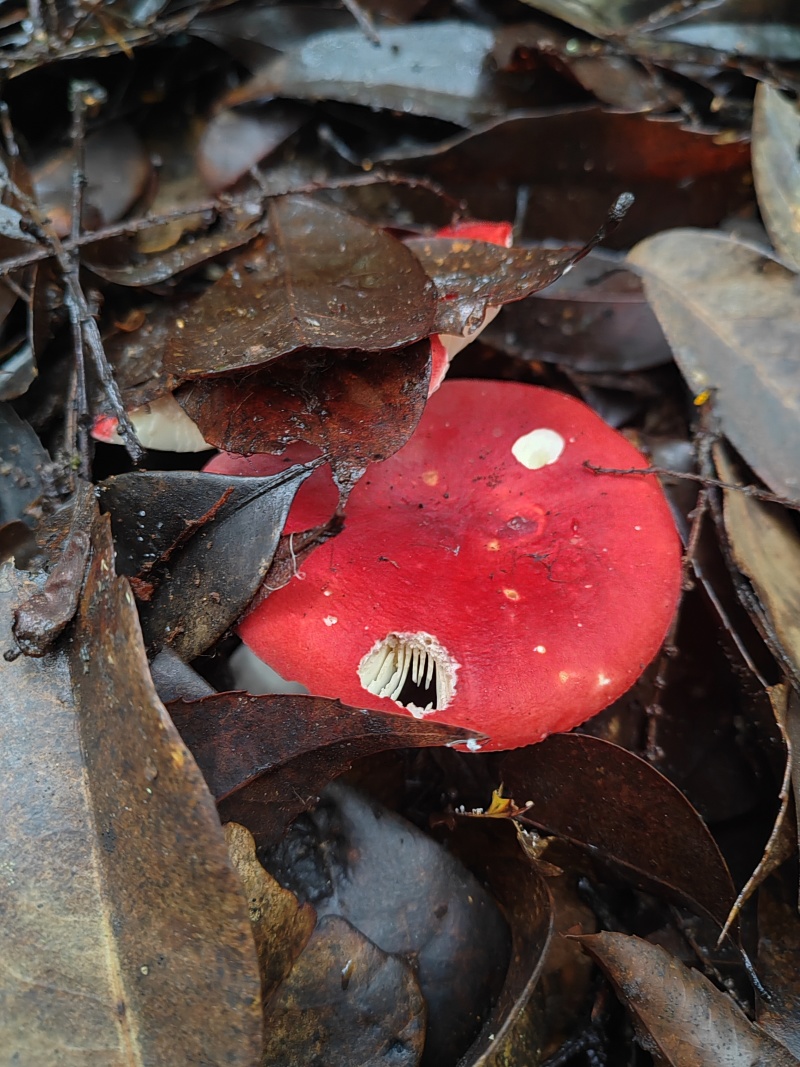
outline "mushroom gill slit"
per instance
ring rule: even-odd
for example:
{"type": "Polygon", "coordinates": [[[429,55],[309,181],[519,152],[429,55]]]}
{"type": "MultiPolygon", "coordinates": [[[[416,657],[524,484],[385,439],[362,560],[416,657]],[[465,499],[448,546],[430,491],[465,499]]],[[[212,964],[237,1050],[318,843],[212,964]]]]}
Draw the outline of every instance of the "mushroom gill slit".
{"type": "Polygon", "coordinates": [[[448,708],[455,694],[458,665],[435,637],[425,632],[394,632],[375,643],[358,664],[358,674],[362,687],[372,694],[389,699],[418,718],[448,708]]]}

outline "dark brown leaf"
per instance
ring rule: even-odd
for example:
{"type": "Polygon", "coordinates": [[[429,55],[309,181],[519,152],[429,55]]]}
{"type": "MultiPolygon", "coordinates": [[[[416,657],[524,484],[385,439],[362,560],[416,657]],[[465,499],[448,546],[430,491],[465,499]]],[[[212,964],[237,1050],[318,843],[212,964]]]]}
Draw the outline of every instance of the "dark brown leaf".
{"type": "Polygon", "coordinates": [[[134,473],[111,478],[102,486],[102,505],[110,512],[119,549],[121,573],[138,578],[135,586],[141,605],[142,627],[147,645],[159,649],[166,646],[186,661],[193,658],[209,647],[237,621],[258,590],[270,566],[295,493],[312,468],[294,467],[271,478],[236,478],[192,472],[134,473]]]}
{"type": "Polygon", "coordinates": [[[90,544],[89,529],[96,505],[93,486],[82,485],[70,505],[68,532],[60,545],[52,566],[41,589],[14,609],[13,636],[21,651],[28,656],[41,657],[46,653],[73,617],[77,608],[89,557],[90,544]]]}
{"type": "Polygon", "coordinates": [[[509,959],[509,931],[491,898],[474,876],[440,845],[409,822],[338,780],[327,787],[315,808],[295,823],[282,843],[265,857],[265,866],[302,900],[312,901],[320,919],[329,914],[343,917],[382,950],[415,961],[415,970],[429,1011],[424,1060],[431,1065],[453,1063],[464,1053],[482,1025],[500,989],[509,959]]]}
{"type": "Polygon", "coordinates": [[[335,701],[309,696],[281,696],[257,697],[239,693],[224,693],[191,703],[177,702],[169,706],[175,723],[197,760],[218,802],[224,802],[222,809],[225,820],[242,822],[253,832],[260,846],[279,840],[290,822],[326,783],[350,768],[355,759],[389,749],[454,744],[475,735],[458,728],[394,715],[349,708],[335,701]],[[253,781],[252,791],[244,788],[253,781]]]}
{"type": "Polygon", "coordinates": [[[585,240],[606,212],[609,204],[624,190],[632,190],[637,201],[612,247],[626,247],[636,240],[664,228],[681,225],[713,226],[751,198],[748,145],[744,142],[716,144],[711,134],[685,129],[679,121],[609,111],[594,107],[570,107],[527,112],[460,134],[430,148],[410,150],[405,144],[381,154],[379,159],[404,173],[424,174],[442,183],[451,195],[465,197],[475,218],[510,219],[518,215],[520,202],[529,205],[520,221],[522,233],[529,239],[585,240]]]}
{"type": "Polygon", "coordinates": [[[291,972],[269,1006],[265,1035],[264,1064],[323,1064],[327,1067],[352,1067],[359,1064],[380,1067],[417,1067],[425,1038],[425,1003],[411,965],[400,957],[384,953],[344,919],[331,914],[321,919],[291,972]]]}
{"type": "Polygon", "coordinates": [[[331,464],[336,482],[345,497],[370,463],[386,459],[404,445],[416,427],[426,404],[430,374],[430,342],[426,339],[406,348],[367,355],[358,353],[324,351],[297,354],[238,380],[212,379],[186,383],[175,395],[187,415],[197,423],[205,440],[224,451],[240,454],[282,452],[291,441],[303,441],[316,447],[331,464]]]}
{"type": "Polygon", "coordinates": [[[549,285],[561,276],[580,250],[577,246],[556,249],[534,248],[506,248],[485,242],[460,238],[415,238],[405,241],[435,284],[439,294],[434,331],[447,334],[468,334],[480,328],[488,305],[497,306],[523,298],[549,285]]]}
{"type": "Polygon", "coordinates": [[[701,818],[677,788],[642,759],[609,742],[583,734],[552,735],[536,746],[504,753],[495,766],[506,793],[520,806],[533,801],[523,818],[524,822],[590,850],[592,855],[623,870],[633,883],[708,914],[722,926],[735,896],[729,872],[715,842],[701,818]]]}
{"type": "Polygon", "coordinates": [[[505,307],[499,317],[485,329],[481,336],[483,341],[511,354],[527,360],[547,360],[585,372],[626,372],[646,369],[672,361],[672,354],[657,320],[644,295],[641,280],[626,268],[619,255],[595,248],[567,274],[539,293],[505,307]]]}
{"type": "MultiPolygon", "coordinates": [[[[115,577],[107,519],[97,521],[92,532],[93,559],[72,640],[35,663],[25,658],[2,664],[6,694],[2,710],[0,867],[4,872],[0,955],[9,965],[0,969],[0,1048],[7,1063],[84,1067],[94,1062],[112,1065],[221,1063],[254,1067],[260,1047],[260,1010],[257,962],[241,887],[230,864],[214,807],[201,776],[152,689],[128,583],[115,577]]],[[[12,608],[42,581],[6,566],[0,579],[7,643],[12,608]]]]}
{"type": "Polygon", "coordinates": [[[260,365],[302,347],[352,348],[376,351],[408,344],[431,334],[435,309],[435,291],[415,257],[400,241],[333,207],[300,195],[275,198],[269,202],[265,234],[194,304],[179,335],[168,344],[164,359],[165,370],[180,378],[202,377],[260,365]]]}
{"type": "Polygon", "coordinates": [[[703,975],[687,968],[663,949],[638,938],[616,933],[607,932],[579,937],[580,943],[602,967],[633,1017],[641,1042],[667,1067],[751,1067],[762,1064],[772,1067],[796,1067],[797,1061],[786,1049],[748,1019],[730,996],[721,992],[703,975]]]}

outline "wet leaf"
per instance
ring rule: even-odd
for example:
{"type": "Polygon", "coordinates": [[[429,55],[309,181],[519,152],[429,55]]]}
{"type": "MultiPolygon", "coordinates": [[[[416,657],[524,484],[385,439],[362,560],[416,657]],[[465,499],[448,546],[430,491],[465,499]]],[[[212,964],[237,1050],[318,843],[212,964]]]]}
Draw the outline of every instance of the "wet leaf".
{"type": "Polygon", "coordinates": [[[485,342],[526,360],[549,360],[576,370],[594,373],[642,370],[670,362],[672,354],[657,320],[644,295],[640,278],[626,269],[619,255],[595,248],[568,273],[542,291],[503,308],[502,313],[481,335],[485,342]]]}
{"type": "Polygon", "coordinates": [[[44,655],[74,616],[77,608],[89,559],[91,517],[96,507],[93,487],[82,484],[69,507],[69,526],[41,589],[15,607],[12,630],[17,646],[27,656],[40,657],[44,655]]]}
{"type": "Polygon", "coordinates": [[[758,952],[757,963],[759,975],[769,993],[769,998],[757,1001],[757,1018],[760,1025],[790,1051],[800,1061],[800,950],[800,922],[795,904],[786,899],[786,894],[781,893],[776,879],[760,890],[758,902],[758,952]]]}
{"type": "Polygon", "coordinates": [[[675,786],[640,757],[608,742],[583,734],[553,735],[535,746],[504,753],[495,765],[506,794],[521,806],[532,800],[523,821],[589,850],[593,856],[624,871],[631,882],[710,915],[721,927],[735,896],[729,872],[715,842],[699,815],[675,786]]]}
{"type": "Polygon", "coordinates": [[[328,1067],[372,1066],[417,1067],[425,1038],[425,1003],[411,965],[400,957],[383,952],[343,918],[333,915],[321,918],[292,971],[270,1003],[265,1038],[264,1063],[323,1063],[328,1067]]]}
{"type": "Polygon", "coordinates": [[[696,394],[712,389],[715,415],[720,419],[722,430],[752,468],[776,493],[800,501],[800,479],[795,458],[800,454],[800,377],[797,373],[796,353],[800,339],[800,310],[796,296],[796,276],[770,256],[722,234],[680,229],[651,237],[634,248],[628,259],[642,271],[645,289],[685,378],[696,394]]]}
{"type": "MultiPolygon", "coordinates": [[[[725,526],[735,564],[752,583],[758,603],[750,605],[765,624],[773,649],[800,685],[800,536],[789,512],[779,505],[771,504],[734,490],[724,490],[724,512],[725,526]]],[[[715,462],[721,480],[731,484],[743,484],[741,472],[724,449],[719,446],[714,449],[715,462]]]]}
{"type": "Polygon", "coordinates": [[[378,43],[367,38],[360,27],[329,31],[306,38],[295,49],[269,62],[252,80],[230,95],[227,102],[236,104],[275,96],[311,100],[330,100],[431,117],[464,126],[503,114],[510,109],[524,107],[528,99],[523,86],[517,91],[492,75],[490,56],[495,40],[490,30],[463,22],[440,21],[381,28],[378,43]]]}
{"type": "Polygon", "coordinates": [[[403,349],[371,354],[325,351],[301,353],[239,379],[209,379],[187,383],[175,395],[187,415],[197,423],[205,440],[224,451],[240,454],[283,452],[287,444],[299,440],[317,447],[332,466],[335,479],[345,497],[369,464],[388,458],[404,445],[415,429],[425,407],[430,375],[430,342],[425,340],[403,349]]]}
{"type": "Polygon", "coordinates": [[[20,418],[9,404],[0,402],[0,525],[15,519],[23,519],[32,526],[34,521],[28,510],[41,497],[43,474],[51,461],[38,436],[29,425],[20,418]]]}
{"type": "Polygon", "coordinates": [[[311,900],[321,921],[327,915],[340,915],[386,952],[413,959],[422,994],[429,1008],[425,1051],[428,1064],[453,1063],[466,1049],[483,1023],[503,981],[509,954],[509,932],[490,896],[461,863],[413,825],[340,781],[327,787],[316,807],[294,824],[286,838],[264,859],[267,868],[302,900],[311,900]]]}
{"type": "Polygon", "coordinates": [[[269,202],[265,235],[192,305],[180,334],[168,344],[164,359],[164,369],[178,377],[199,377],[260,365],[302,347],[356,348],[373,351],[405,345],[431,334],[435,308],[435,292],[418,261],[400,241],[339,210],[303,196],[284,196],[269,202]]]}
{"type": "Polygon", "coordinates": [[[310,904],[300,904],[294,894],[280,886],[261,864],[256,856],[255,841],[247,829],[237,823],[227,823],[223,829],[232,862],[242,882],[246,897],[261,971],[262,1001],[267,1012],[270,999],[289,974],[298,957],[307,944],[316,923],[316,913],[310,904]]]}
{"type": "MultiPolygon", "coordinates": [[[[123,216],[142,194],[151,172],[150,159],[140,139],[129,124],[120,123],[95,132],[86,138],[84,172],[86,176],[85,208],[84,212],[85,228],[96,229],[123,216]]],[[[32,170],[34,187],[41,211],[49,216],[57,234],[62,237],[70,234],[72,210],[74,157],[71,148],[58,151],[41,160],[32,170]]]]}
{"type": "Polygon", "coordinates": [[[328,781],[350,769],[356,759],[389,749],[453,744],[475,735],[459,728],[394,715],[349,708],[336,701],[310,696],[280,696],[256,697],[241,693],[224,693],[188,704],[177,702],[170,705],[170,713],[205,776],[226,820],[247,824],[260,846],[278,841],[291,821],[328,781]]]}
{"type": "Polygon", "coordinates": [[[106,281],[117,285],[135,287],[155,286],[167,281],[224,253],[232,251],[252,242],[256,233],[254,229],[244,227],[224,227],[207,235],[202,235],[182,243],[166,251],[148,256],[135,252],[133,243],[129,246],[124,246],[124,256],[109,257],[104,243],[96,243],[88,248],[85,257],[86,264],[93,272],[106,281]]]}
{"type": "Polygon", "coordinates": [[[300,105],[283,101],[274,101],[257,111],[241,109],[224,109],[213,116],[203,132],[197,150],[197,164],[199,171],[210,190],[218,191],[234,184],[258,163],[277,149],[309,119],[309,110],[300,105]]]}
{"type": "Polygon", "coordinates": [[[800,269],[800,159],[797,154],[800,143],[800,116],[796,103],[768,84],[757,85],[753,118],[752,166],[760,211],[771,239],[780,256],[796,270],[800,269]]]}
{"type": "Polygon", "coordinates": [[[497,219],[519,218],[520,231],[529,239],[586,240],[619,193],[631,189],[637,201],[610,247],[626,247],[647,234],[676,225],[714,226],[751,198],[748,145],[743,142],[716,144],[711,134],[686,129],[676,120],[618,113],[594,107],[570,107],[525,112],[454,136],[434,146],[414,149],[405,144],[380,152],[379,159],[402,173],[424,174],[442,183],[452,195],[466,198],[475,217],[497,219]]]}
{"type": "Polygon", "coordinates": [[[294,467],[272,478],[236,478],[192,472],[136,473],[117,476],[104,483],[101,493],[102,506],[110,512],[118,545],[121,572],[134,578],[146,644],[158,649],[167,646],[186,661],[202,653],[236,622],[261,585],[270,565],[297,488],[309,474],[311,468],[294,467]]]}
{"type": "Polygon", "coordinates": [[[523,298],[549,285],[560,277],[573,260],[580,248],[572,247],[555,249],[535,248],[507,248],[475,239],[441,238],[415,238],[405,241],[435,284],[440,296],[435,319],[435,332],[449,334],[469,334],[480,328],[488,305],[497,306],[523,298]]]}
{"type": "Polygon", "coordinates": [[[616,933],[606,932],[579,937],[579,942],[601,966],[633,1018],[641,1043],[655,1055],[657,1062],[673,1067],[752,1067],[756,1064],[768,1064],[772,1067],[796,1067],[797,1061],[785,1048],[748,1019],[730,996],[721,992],[703,975],[687,968],[663,949],[638,938],[616,933]]]}
{"type": "MultiPolygon", "coordinates": [[[[34,662],[24,657],[2,666],[6,696],[2,710],[0,868],[3,872],[2,958],[13,965],[0,968],[0,1047],[8,1062],[82,1067],[101,1058],[104,1065],[223,1063],[251,1067],[256,1063],[261,1039],[257,964],[244,901],[206,785],[152,689],[128,583],[115,577],[107,519],[96,521],[92,532],[93,558],[72,640],[34,662]]],[[[0,579],[6,628],[14,605],[41,585],[41,578],[5,568],[0,579]]]]}
{"type": "Polygon", "coordinates": [[[458,1067],[537,1067],[550,1020],[545,1023],[531,998],[540,981],[549,951],[553,944],[553,904],[545,881],[524,856],[511,825],[459,819],[453,831],[446,839],[446,845],[489,889],[501,908],[511,933],[511,955],[503,986],[479,1035],[459,1061],[458,1067]]]}

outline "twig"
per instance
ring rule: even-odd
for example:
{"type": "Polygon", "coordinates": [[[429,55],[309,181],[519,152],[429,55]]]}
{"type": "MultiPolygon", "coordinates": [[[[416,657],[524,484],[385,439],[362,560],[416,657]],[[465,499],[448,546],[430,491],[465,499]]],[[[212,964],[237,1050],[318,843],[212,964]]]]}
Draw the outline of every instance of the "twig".
{"type": "Polygon", "coordinates": [[[593,473],[619,475],[650,475],[661,476],[699,483],[706,488],[717,488],[740,492],[747,496],[770,503],[778,504],[790,509],[800,511],[800,502],[760,489],[754,485],[741,485],[727,482],[705,475],[694,474],[657,466],[651,466],[644,468],[608,468],[595,465],[585,460],[583,466],[593,473]]]}
{"type": "MultiPolygon", "coordinates": [[[[138,463],[143,456],[143,452],[123,405],[113,374],[105,356],[98,325],[88,306],[79,279],[75,277],[69,253],[53,228],[50,220],[44,217],[35,200],[26,194],[8,174],[6,183],[11,193],[25,208],[30,217],[31,229],[39,240],[48,248],[50,256],[56,259],[62,276],[65,288],[65,301],[72,321],[79,324],[83,343],[88,350],[94,362],[101,382],[105,389],[113,415],[118,419],[118,431],[133,462],[138,463]]],[[[17,156],[18,152],[6,103],[0,100],[0,129],[10,155],[17,156]]]]}

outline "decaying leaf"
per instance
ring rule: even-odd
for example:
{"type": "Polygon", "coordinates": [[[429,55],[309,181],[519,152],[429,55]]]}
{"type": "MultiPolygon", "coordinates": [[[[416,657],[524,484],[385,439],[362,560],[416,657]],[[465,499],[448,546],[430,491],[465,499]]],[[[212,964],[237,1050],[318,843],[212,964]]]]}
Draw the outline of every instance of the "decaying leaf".
{"type": "Polygon", "coordinates": [[[260,966],[262,986],[262,1000],[266,1010],[270,1000],[291,971],[297,959],[307,944],[316,923],[316,914],[311,904],[300,904],[292,892],[281,887],[257,859],[254,839],[246,828],[236,823],[227,823],[224,827],[225,837],[232,862],[242,882],[246,897],[260,966]]]}
{"type": "Polygon", "coordinates": [[[796,275],[763,251],[718,233],[679,229],[650,237],[632,250],[628,260],[642,271],[646,291],[690,388],[697,394],[711,389],[723,432],[762,479],[778,494],[800,501],[800,475],[796,459],[800,454],[800,375],[797,371],[797,351],[800,344],[800,308],[796,296],[796,275]]]}
{"type": "Polygon", "coordinates": [[[757,1063],[776,1067],[796,1067],[797,1061],[786,1048],[749,1020],[729,995],[720,991],[703,975],[687,968],[663,949],[639,938],[617,933],[606,932],[578,938],[581,944],[602,967],[634,1019],[640,1041],[666,1067],[754,1067],[757,1063]]]}
{"type": "Polygon", "coordinates": [[[292,819],[312,803],[317,792],[335,777],[349,769],[357,758],[390,749],[455,744],[475,736],[460,728],[400,716],[345,707],[337,701],[307,696],[252,696],[241,693],[223,693],[190,703],[176,702],[169,705],[171,715],[204,774],[226,820],[245,823],[261,846],[279,841],[292,819]]]}
{"type": "Polygon", "coordinates": [[[267,868],[302,900],[312,901],[318,916],[335,915],[343,917],[382,950],[415,961],[415,969],[428,1009],[426,1061],[432,1064],[455,1063],[479,1031],[502,984],[508,960],[508,930],[490,896],[462,864],[410,823],[339,781],[325,789],[317,806],[293,825],[286,838],[264,858],[267,868]]]}
{"type": "Polygon", "coordinates": [[[623,869],[631,881],[709,915],[722,926],[735,896],[729,872],[711,834],[696,811],[677,788],[644,760],[609,742],[584,734],[559,734],[529,748],[503,753],[496,768],[508,794],[520,805],[533,802],[524,815],[524,822],[590,850],[593,856],[623,869]],[[652,826],[658,826],[658,845],[654,847],[652,826]]]}
{"type": "Polygon", "coordinates": [[[264,234],[192,307],[164,354],[164,369],[178,378],[202,377],[260,365],[302,347],[351,348],[375,351],[409,344],[431,334],[435,307],[435,291],[417,260],[399,240],[340,210],[304,196],[286,196],[270,200],[264,234]]]}
{"type": "MultiPolygon", "coordinates": [[[[128,584],[114,575],[108,519],[96,519],[92,529],[92,561],[72,637],[40,659],[1,663],[6,695],[2,708],[0,867],[4,916],[0,932],[0,1048],[5,1061],[48,1067],[84,1067],[94,1061],[108,1067],[215,1064],[254,1066],[260,1046],[260,1000],[257,963],[244,897],[229,861],[213,802],[198,770],[154,693],[128,584]]],[[[7,643],[12,607],[43,582],[6,566],[0,575],[0,596],[7,643]]]]}
{"type": "Polygon", "coordinates": [[[294,467],[271,478],[235,478],[191,472],[138,472],[109,479],[102,488],[102,505],[110,512],[119,547],[121,572],[132,577],[141,606],[142,627],[148,647],[169,647],[186,661],[203,652],[237,621],[261,585],[270,566],[295,493],[312,468],[294,467]]]}
{"type": "Polygon", "coordinates": [[[197,425],[206,441],[228,452],[243,454],[284,451],[288,443],[301,440],[316,447],[332,467],[334,477],[344,500],[369,463],[386,459],[406,443],[416,427],[426,404],[430,374],[430,341],[424,340],[405,348],[370,354],[320,350],[290,356],[240,379],[206,379],[185,384],[175,395],[184,410],[197,425]]]}

